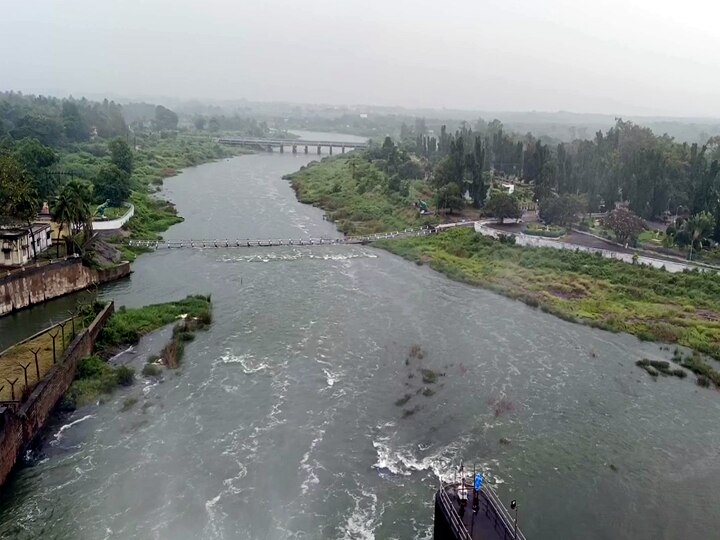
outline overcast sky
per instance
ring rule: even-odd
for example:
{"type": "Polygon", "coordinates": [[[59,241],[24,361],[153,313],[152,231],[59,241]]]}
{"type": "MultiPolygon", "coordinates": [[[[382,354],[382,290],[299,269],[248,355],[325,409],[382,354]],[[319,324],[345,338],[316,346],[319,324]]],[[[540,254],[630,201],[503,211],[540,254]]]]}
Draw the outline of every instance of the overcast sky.
{"type": "Polygon", "coordinates": [[[413,0],[0,0],[0,88],[58,94],[160,95],[181,98],[248,99],[252,100],[494,110],[534,110],[720,117],[720,0],[703,0],[413,0]]]}

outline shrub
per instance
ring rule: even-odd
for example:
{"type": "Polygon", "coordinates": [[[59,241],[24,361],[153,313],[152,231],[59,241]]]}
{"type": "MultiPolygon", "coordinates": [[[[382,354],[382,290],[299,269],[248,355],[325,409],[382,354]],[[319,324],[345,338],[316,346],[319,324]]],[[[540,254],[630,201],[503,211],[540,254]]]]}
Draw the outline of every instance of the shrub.
{"type": "Polygon", "coordinates": [[[115,369],[115,372],[118,384],[122,386],[129,386],[133,384],[134,380],[134,369],[127,366],[120,366],[115,369]]]}
{"type": "Polygon", "coordinates": [[[159,377],[162,373],[162,369],[159,365],[147,363],[142,370],[142,375],[146,377],[159,377]]]}

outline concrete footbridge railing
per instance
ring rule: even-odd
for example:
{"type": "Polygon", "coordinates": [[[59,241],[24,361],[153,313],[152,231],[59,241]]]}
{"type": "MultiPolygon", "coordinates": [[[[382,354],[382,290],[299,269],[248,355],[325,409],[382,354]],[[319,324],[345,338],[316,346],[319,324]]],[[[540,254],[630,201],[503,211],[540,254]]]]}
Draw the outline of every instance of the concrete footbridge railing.
{"type": "Polygon", "coordinates": [[[430,235],[436,232],[431,226],[421,228],[412,228],[390,232],[357,236],[349,236],[341,238],[302,238],[246,239],[195,239],[185,240],[130,240],[126,243],[132,247],[139,247],[153,250],[162,249],[195,248],[248,248],[289,246],[293,247],[304,246],[327,246],[357,244],[368,244],[378,240],[430,235]]]}

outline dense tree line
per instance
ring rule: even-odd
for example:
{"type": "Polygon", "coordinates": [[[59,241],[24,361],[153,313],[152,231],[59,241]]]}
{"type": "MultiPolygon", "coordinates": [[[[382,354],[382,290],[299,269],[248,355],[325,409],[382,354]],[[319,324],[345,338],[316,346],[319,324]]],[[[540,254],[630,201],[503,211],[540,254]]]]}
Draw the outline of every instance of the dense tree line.
{"type": "Polygon", "coordinates": [[[467,123],[451,134],[443,125],[438,134],[418,132],[406,126],[405,137],[414,137],[411,146],[415,152],[433,164],[433,178],[437,188],[455,182],[463,193],[469,192],[476,206],[481,206],[487,191],[477,171],[491,171],[495,174],[511,176],[534,185],[535,200],[551,199],[563,194],[583,196],[588,211],[612,210],[616,203],[626,202],[632,212],[647,219],[680,214],[697,215],[704,212],[713,218],[716,239],[720,241],[720,137],[710,138],[705,145],[681,143],[666,135],[657,136],[649,129],[619,119],[606,133],[599,131],[592,140],[578,140],[551,146],[529,134],[521,136],[506,133],[499,121],[477,123],[474,131],[467,123]]]}
{"type": "Polygon", "coordinates": [[[33,138],[45,145],[55,147],[70,143],[87,141],[96,132],[99,137],[108,138],[123,136],[127,133],[127,126],[123,117],[121,106],[111,101],[95,102],[84,99],[62,99],[51,97],[28,95],[12,92],[0,93],[0,138],[9,136],[14,139],[33,138]]]}

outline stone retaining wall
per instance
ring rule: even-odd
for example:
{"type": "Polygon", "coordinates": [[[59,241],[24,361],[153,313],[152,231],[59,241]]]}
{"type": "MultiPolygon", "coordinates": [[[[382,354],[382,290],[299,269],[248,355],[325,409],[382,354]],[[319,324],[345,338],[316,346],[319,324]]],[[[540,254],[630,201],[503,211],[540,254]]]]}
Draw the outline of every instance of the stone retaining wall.
{"type": "Polygon", "coordinates": [[[79,334],[72,342],[59,362],[48,371],[29,396],[19,407],[7,406],[0,413],[0,486],[4,483],[24,449],[31,443],[41,430],[57,403],[67,390],[74,379],[77,366],[80,359],[91,354],[98,335],[114,311],[114,305],[111,301],[96,317],[89,327],[79,334]]]}
{"type": "Polygon", "coordinates": [[[38,267],[28,267],[20,272],[15,272],[7,276],[0,277],[0,316],[74,292],[99,284],[119,279],[130,274],[130,263],[125,262],[113,267],[98,270],[84,266],[80,259],[69,259],[38,267]]]}

